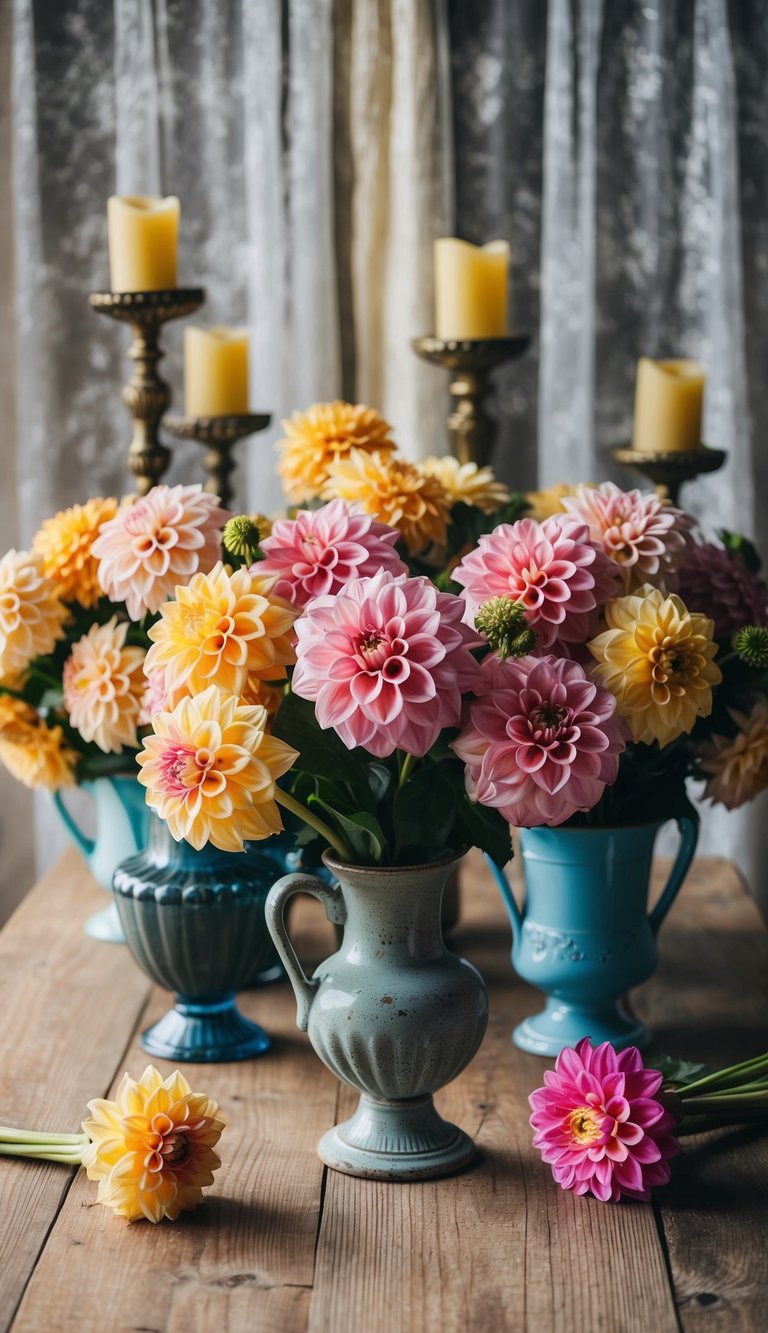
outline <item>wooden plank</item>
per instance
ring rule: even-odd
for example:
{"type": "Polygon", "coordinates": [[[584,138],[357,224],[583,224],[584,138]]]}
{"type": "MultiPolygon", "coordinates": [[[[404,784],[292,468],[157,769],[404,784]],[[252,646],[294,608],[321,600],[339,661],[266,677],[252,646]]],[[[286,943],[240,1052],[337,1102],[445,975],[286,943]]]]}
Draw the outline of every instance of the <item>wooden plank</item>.
{"type": "MultiPolygon", "coordinates": [[[[655,1031],[654,1050],[707,1061],[717,1068],[768,1049],[768,938],[754,901],[747,895],[731,863],[714,859],[697,863],[660,936],[660,965],[656,980],[637,993],[636,1008],[655,1031]]],[[[657,1203],[669,1252],[669,1260],[683,1328],[687,1333],[731,1333],[763,1327],[768,1299],[768,1209],[768,1140],[756,1130],[722,1132],[687,1141],[684,1159],[677,1161],[670,1186],[659,1192],[657,1203]]]]}
{"type": "MultiPolygon", "coordinates": [[[[321,1206],[323,1169],[314,1151],[316,1139],[335,1119],[337,1086],[295,1027],[295,1003],[287,982],[240,997],[241,1010],[267,1027],[275,1042],[270,1052],[258,1060],[226,1065],[184,1066],[184,1072],[194,1088],[217,1098],[228,1126],[221,1140],[222,1166],[204,1207],[170,1225],[128,1224],[94,1203],[94,1187],[81,1172],[68,1193],[20,1307],[13,1333],[52,1333],[93,1328],[180,1331],[221,1329],[297,1330],[306,1326],[308,1290],[313,1280],[315,1244],[321,1206]]],[[[302,958],[320,957],[330,949],[330,926],[318,924],[318,905],[302,906],[296,931],[302,958]]],[[[136,1077],[149,1061],[135,1038],[122,1065],[136,1077]]],[[[155,990],[143,1027],[168,1009],[169,996],[155,990]]],[[[165,1073],[173,1066],[156,1061],[165,1073]]]]}
{"type": "MultiPolygon", "coordinates": [[[[472,856],[464,877],[464,919],[456,947],[482,970],[491,991],[491,1022],[482,1049],[466,1072],[436,1098],[442,1113],[474,1134],[484,1156],[478,1167],[454,1179],[408,1185],[365,1182],[329,1171],[317,1255],[315,1285],[310,1301],[310,1329],[315,1333],[380,1333],[471,1329],[550,1330],[566,1333],[652,1329],[665,1333],[678,1327],[652,1207],[643,1205],[607,1207],[595,1201],[578,1200],[558,1188],[532,1148],[527,1093],[540,1083],[545,1062],[516,1050],[509,1039],[512,1026],[536,1006],[536,995],[515,976],[509,962],[509,934],[491,878],[479,857],[472,856]]],[[[340,1102],[340,1118],[351,1111],[355,1097],[346,1089],[340,1102]]]]}
{"type": "MultiPolygon", "coordinates": [[[[107,901],[74,849],[32,890],[0,935],[0,1123],[77,1133],[88,1098],[105,1094],[150,989],[123,947],[94,942],[83,933],[85,917],[107,901]]],[[[73,1171],[53,1164],[3,1159],[0,1175],[0,1327],[6,1328],[22,1295],[47,1234],[71,1182],[73,1171]]]]}

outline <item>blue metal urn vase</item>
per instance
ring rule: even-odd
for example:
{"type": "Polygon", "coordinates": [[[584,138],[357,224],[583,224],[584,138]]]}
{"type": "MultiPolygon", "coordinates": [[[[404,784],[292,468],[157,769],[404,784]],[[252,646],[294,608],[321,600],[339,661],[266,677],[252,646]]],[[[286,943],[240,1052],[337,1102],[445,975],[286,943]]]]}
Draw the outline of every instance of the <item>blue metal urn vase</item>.
{"type": "Polygon", "coordinates": [[[254,1057],[269,1049],[270,1039],[260,1026],[246,1019],[236,1007],[235,996],[274,963],[274,949],[265,923],[264,904],[272,884],[283,872],[281,861],[269,853],[269,843],[247,844],[245,853],[226,853],[209,846],[197,851],[184,842],[176,844],[165,825],[153,814],[147,850],[124,861],[115,871],[114,893],[126,940],[139,966],[157,984],[176,993],[176,1005],[142,1035],[142,1047],[151,1055],[175,1061],[226,1062],[254,1057]]]}
{"type": "Polygon", "coordinates": [[[684,880],[697,846],[698,822],[684,816],[676,820],[682,839],[673,868],[657,904],[648,912],[648,894],[655,838],[663,822],[617,828],[537,828],[521,830],[520,837],[525,876],[525,902],[520,910],[503,871],[491,863],[513,926],[513,964],[519,975],[547,996],[545,1009],[520,1023],[512,1035],[517,1046],[538,1055],[555,1055],[587,1036],[595,1043],[610,1041],[618,1050],[629,1045],[646,1046],[651,1032],[623,1008],[619,997],[652,976],[657,964],[656,935],[684,880]]]}

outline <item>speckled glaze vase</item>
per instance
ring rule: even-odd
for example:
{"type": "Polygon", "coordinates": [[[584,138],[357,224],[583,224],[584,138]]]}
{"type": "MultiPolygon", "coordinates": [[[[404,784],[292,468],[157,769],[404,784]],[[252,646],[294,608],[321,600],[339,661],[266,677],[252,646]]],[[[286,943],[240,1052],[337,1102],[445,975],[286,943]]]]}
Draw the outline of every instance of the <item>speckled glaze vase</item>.
{"type": "Polygon", "coordinates": [[[509,913],[513,932],[513,961],[517,974],[547,995],[545,1009],[520,1023],[513,1033],[514,1044],[534,1054],[552,1056],[588,1035],[595,1044],[609,1040],[618,1050],[630,1045],[647,1046],[651,1035],[647,1027],[625,1011],[619,997],[651,977],[657,965],[656,936],[684,880],[697,846],[698,822],[685,817],[677,820],[682,842],[664,890],[650,913],[647,908],[654,843],[662,823],[616,828],[537,828],[521,830],[520,837],[525,874],[525,903],[520,911],[503,871],[491,864],[509,913]]]}
{"type": "Polygon", "coordinates": [[[225,1062],[255,1057],[268,1049],[271,1041],[262,1028],[246,1019],[236,1007],[235,996],[276,960],[263,909],[270,888],[283,866],[267,851],[268,843],[247,844],[244,854],[225,853],[209,846],[197,852],[186,843],[176,843],[163,823],[152,814],[147,850],[122,862],[113,876],[115,897],[126,940],[139,966],[155,983],[177,994],[174,1007],[142,1035],[142,1047],[151,1055],[174,1061],[225,1062]]]}
{"type": "Polygon", "coordinates": [[[475,1156],[474,1144],[465,1132],[439,1117],[431,1095],[458,1075],[475,1055],[487,1026],[488,1008],[486,986],[476,969],[443,946],[440,905],[446,880],[460,858],[407,868],[363,868],[341,864],[326,854],[324,861],[338,883],[334,888],[313,875],[286,875],[272,888],[267,901],[267,922],[297,997],[297,1024],[307,1035],[320,1060],[339,1078],[362,1094],[353,1117],[324,1134],[317,1149],[322,1160],[332,1168],[351,1175],[387,1180],[411,1180],[445,1175],[464,1166],[475,1156]],[[329,920],[343,925],[342,946],[307,978],[285,928],[284,912],[292,895],[305,892],[323,901],[329,920]]]}
{"type": "MultiPolygon", "coordinates": [[[[96,882],[112,896],[113,875],[118,864],[126,858],[144,849],[147,845],[149,825],[149,811],[145,803],[145,788],[140,785],[136,773],[101,777],[80,785],[95,804],[95,837],[91,838],[84,833],[66,802],[66,796],[60,791],[53,792],[53,802],[70,835],[85,859],[96,882]]],[[[113,943],[126,943],[114,901],[110,905],[91,915],[85,923],[86,933],[97,940],[113,943]]]]}

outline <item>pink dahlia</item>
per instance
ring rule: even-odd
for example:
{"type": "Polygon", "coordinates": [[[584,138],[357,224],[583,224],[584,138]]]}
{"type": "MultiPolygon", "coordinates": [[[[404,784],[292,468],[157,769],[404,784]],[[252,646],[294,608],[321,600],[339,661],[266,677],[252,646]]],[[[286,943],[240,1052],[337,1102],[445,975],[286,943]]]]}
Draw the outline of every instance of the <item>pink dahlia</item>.
{"type": "Polygon", "coordinates": [[[481,674],[469,649],[480,641],[462,621],[463,604],[458,597],[438,591],[427,578],[396,575],[382,569],[372,577],[353,580],[334,594],[315,598],[296,622],[297,660],[291,687],[299,696],[316,701],[316,716],[322,729],[333,727],[349,750],[360,745],[377,757],[386,757],[399,748],[419,757],[427,752],[443,728],[460,725],[462,694],[477,686],[481,674]]]}
{"type": "Polygon", "coordinates": [[[479,606],[495,596],[506,595],[525,607],[527,623],[536,631],[539,649],[546,649],[557,639],[569,642],[584,642],[597,628],[597,610],[616,593],[616,571],[611,561],[592,540],[585,524],[560,515],[539,523],[526,517],[512,525],[502,524],[480,538],[477,545],[454,570],[453,577],[463,588],[467,622],[472,623],[479,606]]]}
{"type": "Polygon", "coordinates": [[[274,592],[297,606],[305,606],[313,597],[334,594],[352,579],[371,576],[381,567],[395,574],[407,573],[407,567],[393,549],[400,533],[366,514],[355,513],[344,500],[335,499],[315,511],[300,511],[295,518],[275,521],[270,535],[262,540],[261,549],[267,558],[258,566],[258,572],[278,576],[274,592]]]}
{"type": "Polygon", "coordinates": [[[578,811],[588,810],[598,802],[606,786],[615,781],[625,741],[623,727],[615,715],[616,700],[607,690],[591,681],[579,663],[550,656],[501,660],[491,655],[480,666],[484,680],[470,709],[468,724],[452,746],[465,765],[465,783],[470,799],[495,808],[514,826],[560,825],[578,811]]]}
{"type": "Polygon", "coordinates": [[[104,525],[91,550],[99,559],[98,576],[101,587],[112,601],[125,602],[130,617],[137,622],[147,611],[155,613],[177,587],[186,585],[198,570],[209,571],[220,557],[221,531],[229,513],[220,507],[218,498],[205,492],[199,484],[170,486],[162,484],[154,487],[142,498],[120,510],[116,517],[104,525]]]}
{"type": "Polygon", "coordinates": [[[580,1195],[590,1192],[600,1201],[617,1201],[623,1196],[648,1201],[651,1188],[668,1182],[671,1172],[668,1159],[681,1151],[673,1132],[677,1123],[658,1096],[663,1080],[661,1072],[645,1068],[639,1050],[633,1046],[618,1052],[607,1042],[594,1048],[586,1037],[574,1049],[565,1048],[557,1058],[555,1069],[544,1072],[545,1086],[534,1091],[528,1099],[533,1111],[529,1121],[535,1131],[533,1142],[561,1187],[580,1195]]]}
{"type": "Polygon", "coordinates": [[[689,544],[680,568],[679,581],[679,593],[689,610],[705,612],[715,623],[715,638],[727,638],[746,625],[768,625],[768,588],[739,558],[728,551],[711,543],[689,544]]]}
{"type": "Polygon", "coordinates": [[[653,494],[637,490],[623,491],[612,482],[606,482],[597,487],[580,485],[573,496],[565,496],[562,501],[563,506],[574,519],[588,525],[591,537],[621,569],[626,591],[631,591],[646,582],[670,592],[676,590],[676,573],[684,554],[692,521],[684,512],[653,494]]]}

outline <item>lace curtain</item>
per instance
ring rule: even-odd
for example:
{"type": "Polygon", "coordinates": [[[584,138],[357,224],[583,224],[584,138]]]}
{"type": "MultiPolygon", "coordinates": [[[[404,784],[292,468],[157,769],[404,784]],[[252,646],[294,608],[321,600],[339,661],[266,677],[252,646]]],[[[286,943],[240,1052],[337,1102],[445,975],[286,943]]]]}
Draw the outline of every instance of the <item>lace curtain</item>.
{"type": "MultiPolygon", "coordinates": [[[[403,447],[415,456],[442,447],[446,388],[440,373],[416,360],[408,343],[432,325],[431,242],[448,228],[474,240],[504,235],[512,243],[511,312],[514,325],[535,335],[530,355],[499,374],[497,469],[516,486],[617,475],[609,448],[629,439],[637,355],[684,353],[702,360],[708,372],[706,439],[729,450],[728,469],[687,489],[686,500],[711,529],[728,524],[752,533],[768,492],[768,452],[758,446],[768,426],[763,336],[768,319],[768,139],[765,134],[768,12],[757,0],[548,0],[133,0],[14,0],[12,108],[18,430],[17,469],[21,536],[25,540],[45,514],[88,493],[120,490],[129,429],[118,393],[127,373],[125,330],[89,312],[86,295],[107,283],[105,199],[112,192],[175,192],[182,199],[181,281],[207,285],[203,319],[250,326],[253,406],[280,416],[315,399],[343,394],[371,401],[393,421],[403,447]]],[[[249,442],[240,499],[263,511],[278,504],[270,443],[275,431],[249,442]]],[[[760,822],[753,813],[706,819],[707,846],[749,862],[760,822]]],[[[166,374],[179,394],[181,323],[166,327],[166,374]]],[[[200,477],[199,451],[178,445],[173,476],[200,477]]]]}

